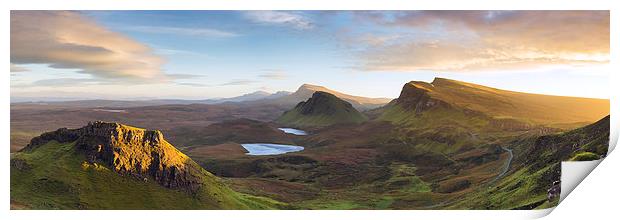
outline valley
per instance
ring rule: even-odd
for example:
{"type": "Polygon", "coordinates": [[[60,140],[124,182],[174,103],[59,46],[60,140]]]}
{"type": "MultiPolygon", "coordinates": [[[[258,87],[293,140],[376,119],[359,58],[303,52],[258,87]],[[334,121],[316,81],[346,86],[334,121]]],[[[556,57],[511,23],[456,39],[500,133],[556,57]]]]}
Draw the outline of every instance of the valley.
{"type": "Polygon", "coordinates": [[[513,92],[437,77],[433,82],[410,82],[404,84],[399,97],[392,100],[367,98],[340,93],[320,86],[302,85],[296,92],[282,93],[276,97],[263,94],[259,98],[208,104],[194,103],[136,106],[109,105],[104,102],[83,104],[75,103],[12,103],[11,108],[11,152],[15,152],[11,164],[11,202],[34,209],[49,208],[73,209],[80,208],[125,209],[144,208],[189,209],[221,208],[228,209],[256,208],[297,209],[531,209],[553,207],[559,200],[547,200],[547,191],[559,177],[559,162],[563,160],[582,160],[606,157],[609,132],[609,100],[551,96],[513,92]],[[217,190],[220,201],[227,201],[226,205],[198,202],[184,195],[182,191],[166,189],[155,183],[121,178],[114,172],[115,162],[80,164],[89,159],[75,150],[75,139],[55,138],[43,144],[35,151],[30,148],[41,133],[63,128],[88,130],[89,122],[107,121],[122,130],[127,125],[158,131],[166,135],[166,142],[195,165],[189,166],[209,177],[206,194],[217,190]],[[140,193],[158,195],[141,208],[140,203],[115,205],[115,201],[125,198],[110,191],[101,192],[113,199],[97,202],[92,194],[74,193],[77,187],[85,193],[99,186],[92,184],[109,178],[123,186],[145,190],[126,194],[138,197],[140,193]],[[70,180],[57,180],[45,174],[59,169],[64,176],[77,176],[70,180]],[[167,199],[180,199],[179,206],[163,207],[158,201],[167,199]],[[43,184],[45,191],[38,196],[33,196],[33,184],[43,184]],[[63,159],[51,162],[53,154],[63,159]],[[96,175],[99,169],[106,174],[96,175]],[[208,189],[214,185],[222,188],[208,189]]]}

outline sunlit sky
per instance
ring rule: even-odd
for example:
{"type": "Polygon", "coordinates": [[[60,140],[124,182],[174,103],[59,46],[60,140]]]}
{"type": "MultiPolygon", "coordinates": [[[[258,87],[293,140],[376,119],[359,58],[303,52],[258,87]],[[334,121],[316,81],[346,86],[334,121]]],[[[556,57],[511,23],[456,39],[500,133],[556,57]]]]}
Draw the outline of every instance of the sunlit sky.
{"type": "Polygon", "coordinates": [[[172,98],[201,99],[236,96],[260,90],[270,92],[295,90],[303,83],[316,84],[354,95],[373,97],[397,97],[403,84],[411,80],[430,81],[435,77],[451,78],[509,90],[556,95],[607,98],[610,91],[608,66],[609,58],[609,11],[603,11],[345,11],[19,11],[11,11],[11,97],[42,97],[128,99],[172,98]]]}

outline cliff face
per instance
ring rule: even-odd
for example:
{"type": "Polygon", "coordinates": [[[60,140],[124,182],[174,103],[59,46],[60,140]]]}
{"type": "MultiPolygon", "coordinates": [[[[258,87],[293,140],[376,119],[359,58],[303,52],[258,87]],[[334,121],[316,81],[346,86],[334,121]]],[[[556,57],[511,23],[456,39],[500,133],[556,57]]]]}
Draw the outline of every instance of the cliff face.
{"type": "Polygon", "coordinates": [[[448,106],[448,104],[443,102],[443,101],[431,98],[429,92],[433,85],[428,83],[420,82],[411,82],[404,85],[398,98],[392,102],[400,106],[409,111],[413,110],[417,113],[424,111],[436,106],[441,105],[448,106]]]}
{"type": "Polygon", "coordinates": [[[160,131],[154,131],[136,128],[116,123],[109,123],[97,121],[78,129],[69,129],[63,128],[56,131],[45,133],[38,137],[34,138],[31,142],[23,151],[30,151],[35,149],[39,146],[53,140],[60,142],[75,142],[75,146],[78,152],[83,153],[89,163],[96,163],[105,165],[119,174],[131,176],[142,179],[146,181],[151,178],[161,185],[170,188],[176,188],[195,193],[200,188],[202,181],[202,175],[207,174],[194,162],[167,142],[160,131]]]}

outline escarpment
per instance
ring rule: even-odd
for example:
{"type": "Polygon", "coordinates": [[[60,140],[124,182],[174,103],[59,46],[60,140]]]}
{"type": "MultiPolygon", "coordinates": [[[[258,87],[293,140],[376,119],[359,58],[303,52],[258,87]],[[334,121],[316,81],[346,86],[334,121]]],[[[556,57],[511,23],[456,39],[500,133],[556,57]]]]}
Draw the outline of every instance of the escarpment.
{"type": "Polygon", "coordinates": [[[31,151],[50,141],[56,141],[62,143],[75,142],[76,151],[84,155],[87,163],[95,163],[106,166],[120,175],[132,176],[145,181],[152,179],[161,185],[169,188],[180,189],[194,193],[200,188],[203,181],[202,176],[210,175],[188,157],[166,141],[160,131],[142,129],[120,124],[97,121],[90,123],[84,127],[76,129],[70,129],[62,128],[52,132],[45,133],[38,137],[32,139],[23,151],[31,151]]]}

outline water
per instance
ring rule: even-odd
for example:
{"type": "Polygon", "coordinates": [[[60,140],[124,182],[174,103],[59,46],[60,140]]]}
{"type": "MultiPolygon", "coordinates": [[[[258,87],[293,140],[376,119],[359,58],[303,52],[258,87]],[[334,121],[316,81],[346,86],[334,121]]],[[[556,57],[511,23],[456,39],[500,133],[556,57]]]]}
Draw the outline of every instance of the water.
{"type": "Polygon", "coordinates": [[[307,135],[309,134],[305,131],[297,129],[291,128],[277,128],[280,130],[284,132],[289,134],[300,135],[307,135]]]}
{"type": "Polygon", "coordinates": [[[247,155],[275,155],[282,154],[290,152],[296,152],[304,150],[304,147],[292,145],[277,144],[265,143],[251,143],[249,144],[240,144],[248,151],[247,155]]]}
{"type": "Polygon", "coordinates": [[[92,110],[97,111],[110,112],[115,113],[126,113],[126,110],[109,109],[94,109],[92,110]]]}

